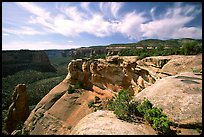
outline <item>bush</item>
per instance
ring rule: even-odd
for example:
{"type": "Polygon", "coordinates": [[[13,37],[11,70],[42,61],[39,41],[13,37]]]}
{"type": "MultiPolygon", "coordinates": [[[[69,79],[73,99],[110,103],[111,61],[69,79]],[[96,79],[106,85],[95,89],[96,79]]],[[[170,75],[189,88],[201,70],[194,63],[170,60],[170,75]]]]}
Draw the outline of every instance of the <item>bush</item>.
{"type": "Polygon", "coordinates": [[[94,106],[94,101],[90,101],[88,104],[89,109],[90,108],[94,106]]]}
{"type": "Polygon", "coordinates": [[[76,90],[74,89],[78,89],[82,88],[82,84],[84,83],[81,82],[77,82],[74,86],[70,86],[67,91],[68,91],[68,94],[71,94],[75,92],[76,90]]]}
{"type": "Polygon", "coordinates": [[[83,84],[82,82],[77,82],[74,87],[75,89],[79,89],[82,88],[83,84]]]}
{"type": "Polygon", "coordinates": [[[75,88],[71,86],[70,86],[67,91],[68,91],[68,94],[71,94],[75,92],[75,88]]]}
{"type": "Polygon", "coordinates": [[[109,110],[113,110],[116,115],[119,119],[126,120],[128,120],[131,113],[130,114],[129,107],[129,102],[131,101],[132,97],[132,96],[128,90],[121,90],[118,94],[116,98],[113,100],[109,101],[110,104],[108,106],[109,110]]]}
{"type": "Polygon", "coordinates": [[[170,124],[171,125],[173,124],[167,117],[163,112],[162,114],[162,110],[160,108],[152,107],[152,105],[150,101],[146,99],[142,103],[137,106],[138,112],[139,112],[143,115],[145,120],[149,122],[155,130],[157,130],[163,134],[171,134],[170,124]]]}

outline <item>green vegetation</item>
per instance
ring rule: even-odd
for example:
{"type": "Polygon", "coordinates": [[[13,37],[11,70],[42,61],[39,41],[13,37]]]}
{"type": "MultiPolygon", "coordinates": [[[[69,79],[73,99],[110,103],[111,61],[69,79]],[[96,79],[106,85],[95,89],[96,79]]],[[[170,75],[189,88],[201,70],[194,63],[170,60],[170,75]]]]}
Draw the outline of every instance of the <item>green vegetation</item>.
{"type": "Polygon", "coordinates": [[[99,54],[101,55],[92,56],[91,59],[97,59],[102,58],[100,59],[104,59],[108,56],[105,54],[99,54]]]}
{"type": "Polygon", "coordinates": [[[132,96],[129,91],[123,90],[122,90],[118,93],[117,97],[111,100],[109,100],[109,102],[108,109],[114,111],[114,114],[116,114],[116,116],[120,119],[124,120],[128,120],[130,117],[129,104],[130,100],[131,102],[132,96]]]}
{"type": "Polygon", "coordinates": [[[70,94],[71,94],[75,92],[77,88],[78,89],[82,88],[83,84],[82,82],[77,82],[74,86],[70,85],[67,91],[69,95],[70,94]]]}
{"type": "Polygon", "coordinates": [[[152,106],[152,105],[150,101],[146,99],[140,104],[130,103],[133,97],[129,91],[127,90],[121,90],[116,97],[110,100],[109,99],[108,109],[114,111],[114,114],[120,119],[128,121],[134,121],[134,117],[142,117],[151,124],[151,126],[161,134],[172,134],[170,127],[173,124],[167,117],[162,111],[161,109],[152,106]]]}
{"type": "MultiPolygon", "coordinates": [[[[141,59],[145,57],[152,56],[159,56],[176,55],[195,55],[201,53],[202,53],[202,43],[198,41],[189,41],[191,42],[182,43],[178,43],[179,46],[172,46],[168,48],[164,48],[165,44],[160,44],[162,43],[154,44],[158,46],[152,46],[155,48],[151,49],[147,49],[147,46],[151,46],[152,43],[147,45],[142,45],[143,48],[141,49],[122,49],[119,54],[119,56],[139,56],[140,60],[141,59]]],[[[177,43],[176,41],[175,43],[177,43]]]]}
{"type": "Polygon", "coordinates": [[[152,107],[152,105],[150,101],[146,99],[144,99],[144,100],[141,104],[140,103],[137,107],[138,112],[142,114],[143,115],[145,120],[149,122],[154,129],[162,133],[163,134],[171,134],[171,131],[170,126],[174,124],[170,121],[169,120],[165,114],[164,114],[160,108],[152,107]]]}
{"type": "Polygon", "coordinates": [[[90,108],[94,106],[94,101],[92,99],[88,104],[89,109],[90,108]]]}
{"type": "Polygon", "coordinates": [[[35,105],[55,86],[62,81],[65,77],[65,75],[60,75],[56,73],[52,72],[41,72],[33,70],[24,70],[26,71],[21,71],[14,74],[15,75],[11,75],[2,78],[2,108],[4,109],[8,109],[8,108],[11,103],[11,96],[16,85],[21,83],[26,84],[27,88],[27,92],[29,97],[28,100],[29,106],[34,105],[35,105]]]}
{"type": "Polygon", "coordinates": [[[69,95],[70,94],[71,94],[75,92],[75,88],[71,86],[70,86],[67,91],[69,95]]]}

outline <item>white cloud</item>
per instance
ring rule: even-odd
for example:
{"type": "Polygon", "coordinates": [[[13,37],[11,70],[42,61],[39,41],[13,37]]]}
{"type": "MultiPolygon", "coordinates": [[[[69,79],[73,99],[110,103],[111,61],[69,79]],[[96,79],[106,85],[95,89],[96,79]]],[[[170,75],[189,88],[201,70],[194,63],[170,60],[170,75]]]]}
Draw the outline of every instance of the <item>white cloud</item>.
{"type": "MultiPolygon", "coordinates": [[[[172,7],[167,9],[167,11],[160,14],[156,20],[155,17],[155,13],[156,7],[153,7],[148,13],[152,16],[152,20],[147,20],[144,13],[134,12],[119,13],[120,9],[123,7],[124,3],[114,2],[100,2],[99,7],[101,12],[94,11],[90,7],[91,3],[87,2],[81,2],[79,7],[68,5],[59,5],[58,3],[56,10],[61,11],[56,15],[51,15],[52,11],[47,11],[41,7],[36,4],[23,2],[21,3],[17,2],[16,4],[33,14],[30,18],[29,24],[30,23],[34,24],[33,25],[37,24],[41,26],[43,31],[46,31],[50,33],[55,33],[70,37],[78,36],[82,33],[88,33],[93,35],[97,37],[105,37],[113,35],[115,33],[121,33],[131,39],[141,40],[143,38],[150,38],[155,37],[163,39],[166,38],[182,37],[189,36],[193,36],[192,32],[197,35],[194,37],[202,37],[201,28],[191,27],[186,27],[185,25],[194,19],[196,15],[200,13],[202,9],[198,9],[194,6],[190,5],[183,5],[183,3],[177,3],[172,7]]],[[[8,30],[7,28],[7,33],[14,33],[24,35],[32,35],[41,34],[43,33],[33,29],[24,28],[20,33],[16,30],[8,30]]]]}
{"type": "Polygon", "coordinates": [[[114,18],[118,18],[118,13],[120,9],[124,4],[121,2],[100,2],[99,6],[101,11],[104,13],[102,14],[109,16],[110,14],[111,12],[111,14],[114,18]]]}
{"type": "Polygon", "coordinates": [[[141,38],[141,29],[140,25],[147,20],[141,13],[139,14],[135,12],[130,12],[132,13],[127,13],[122,19],[120,23],[116,26],[119,33],[120,32],[124,34],[129,37],[129,38],[134,39],[140,40],[141,38]]]}
{"type": "Polygon", "coordinates": [[[29,2],[16,2],[17,5],[23,8],[31,13],[36,14],[34,15],[42,17],[46,19],[50,19],[50,14],[49,16],[50,13],[46,11],[42,8],[38,6],[33,3],[29,2]]]}
{"type": "Polygon", "coordinates": [[[191,27],[184,27],[180,28],[176,31],[177,32],[172,34],[172,38],[195,38],[196,39],[197,38],[202,39],[202,29],[201,28],[191,27]]]}
{"type": "Polygon", "coordinates": [[[2,29],[3,31],[4,32],[17,35],[39,35],[46,34],[44,32],[40,31],[37,30],[30,27],[24,26],[22,27],[17,29],[5,28],[2,29]]]}
{"type": "Polygon", "coordinates": [[[70,40],[67,42],[71,43],[74,41],[70,40]]]}
{"type": "MultiPolygon", "coordinates": [[[[166,13],[163,14],[159,19],[155,19],[147,23],[141,25],[142,36],[145,37],[150,38],[155,37],[160,39],[177,38],[191,37],[192,38],[200,38],[202,37],[202,33],[201,28],[191,27],[186,27],[184,26],[195,18],[195,14],[193,11],[195,10],[195,6],[189,5],[184,6],[180,5],[183,3],[177,3],[173,6],[175,7],[168,8],[166,13]]],[[[198,14],[200,10],[198,9],[196,14],[198,14]]]]}
{"type": "Polygon", "coordinates": [[[95,13],[91,10],[90,5],[92,3],[88,2],[81,2],[80,5],[82,9],[92,15],[95,13]]]}

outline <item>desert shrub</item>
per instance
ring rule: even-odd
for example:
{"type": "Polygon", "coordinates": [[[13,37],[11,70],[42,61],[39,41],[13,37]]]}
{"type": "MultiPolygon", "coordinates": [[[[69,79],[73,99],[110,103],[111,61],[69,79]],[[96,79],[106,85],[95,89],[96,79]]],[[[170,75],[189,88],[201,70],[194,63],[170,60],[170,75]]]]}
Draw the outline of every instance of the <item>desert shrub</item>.
{"type": "Polygon", "coordinates": [[[82,84],[84,83],[81,82],[77,82],[74,86],[70,86],[67,91],[69,95],[70,94],[71,94],[75,92],[77,88],[78,89],[82,88],[82,84]]]}
{"type": "Polygon", "coordinates": [[[116,115],[119,119],[126,120],[128,120],[130,115],[129,106],[129,102],[131,101],[132,97],[131,93],[127,90],[120,90],[122,91],[118,92],[118,94],[116,98],[111,100],[109,100],[110,105],[109,103],[108,108],[109,110],[113,110],[116,115]]]}
{"type": "Polygon", "coordinates": [[[70,94],[71,94],[75,92],[75,88],[71,86],[70,86],[67,91],[69,95],[70,94]]]}
{"type": "Polygon", "coordinates": [[[114,111],[115,106],[114,105],[114,99],[116,97],[113,97],[113,98],[108,100],[108,110],[113,111],[114,111]]]}
{"type": "Polygon", "coordinates": [[[94,101],[92,99],[90,102],[89,100],[88,107],[90,108],[94,106],[94,101]]]}
{"type": "Polygon", "coordinates": [[[162,114],[162,109],[154,107],[153,106],[149,100],[145,98],[143,102],[141,103],[131,103],[132,97],[132,96],[129,91],[121,90],[116,97],[108,101],[109,102],[108,107],[109,110],[114,111],[114,114],[120,119],[128,121],[134,121],[133,117],[134,118],[136,116],[142,117],[151,124],[151,126],[161,134],[172,134],[172,132],[170,128],[170,125],[174,125],[173,124],[167,117],[163,112],[162,114]]]}
{"type": "Polygon", "coordinates": [[[77,82],[74,87],[75,89],[79,89],[82,88],[83,84],[82,82],[77,82]]]}
{"type": "Polygon", "coordinates": [[[170,134],[172,133],[170,127],[170,125],[174,125],[173,124],[162,111],[160,108],[152,107],[152,105],[150,101],[146,99],[144,99],[144,101],[140,104],[137,106],[138,113],[139,112],[143,115],[145,120],[149,122],[153,128],[154,129],[158,131],[162,134],[170,134]]]}
{"type": "Polygon", "coordinates": [[[151,102],[147,99],[146,99],[142,102],[144,103],[139,104],[137,107],[138,112],[142,114],[143,115],[146,113],[148,112],[146,111],[152,108],[152,106],[151,102]]]}

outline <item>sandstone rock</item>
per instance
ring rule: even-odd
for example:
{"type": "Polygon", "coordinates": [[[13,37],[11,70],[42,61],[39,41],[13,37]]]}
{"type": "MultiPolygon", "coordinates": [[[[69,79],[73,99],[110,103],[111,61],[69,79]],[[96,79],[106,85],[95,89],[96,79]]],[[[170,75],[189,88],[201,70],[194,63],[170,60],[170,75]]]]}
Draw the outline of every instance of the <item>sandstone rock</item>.
{"type": "Polygon", "coordinates": [[[105,99],[106,97],[107,91],[102,95],[95,92],[79,89],[79,92],[68,94],[66,90],[70,87],[69,83],[65,80],[58,85],[49,92],[36,106],[32,111],[28,118],[25,122],[24,124],[23,131],[24,132],[28,131],[28,134],[33,135],[49,135],[53,134],[58,135],[68,134],[70,133],[70,129],[76,125],[80,119],[81,119],[88,114],[93,112],[93,109],[88,107],[88,103],[96,98],[95,97],[95,96],[99,96],[100,98],[105,99]]]}
{"type": "MultiPolygon", "coordinates": [[[[103,107],[107,106],[107,102],[104,104],[105,100],[110,99],[114,95],[121,89],[128,89],[133,92],[137,95],[142,94],[145,89],[138,94],[140,90],[139,88],[138,79],[140,76],[144,83],[142,87],[148,89],[153,84],[160,82],[163,87],[159,90],[160,92],[152,96],[148,92],[144,95],[152,98],[156,98],[157,101],[161,100],[169,106],[173,103],[178,100],[180,100],[175,97],[186,95],[185,99],[190,101],[187,105],[191,106],[192,101],[191,99],[197,98],[198,102],[201,96],[197,97],[197,94],[194,95],[187,92],[182,94],[178,90],[178,95],[176,93],[178,89],[174,87],[177,82],[182,87],[185,82],[190,83],[184,79],[185,80],[180,80],[180,84],[179,79],[184,77],[174,78],[178,81],[168,86],[169,83],[162,84],[162,79],[158,79],[161,70],[177,56],[169,56],[163,57],[163,60],[168,59],[170,60],[165,64],[159,61],[160,56],[156,61],[160,63],[155,63],[155,65],[148,66],[140,62],[136,56],[126,56],[122,57],[118,56],[112,56],[105,59],[96,59],[92,60],[88,59],[79,59],[73,60],[69,63],[68,68],[68,75],[60,84],[55,87],[37,104],[24,124],[23,131],[27,131],[31,134],[37,135],[54,134],[59,134],[61,135],[66,134],[70,134],[70,131],[73,130],[72,134],[86,134],[84,131],[79,133],[80,132],[74,133],[76,124],[84,117],[94,111],[93,108],[89,108],[87,104],[91,101],[94,101],[95,96],[98,96],[102,102],[101,103],[103,107]],[[76,93],[68,94],[67,89],[71,86],[75,85],[79,82],[83,83],[82,89],[77,89],[76,93]],[[172,90],[175,89],[176,91],[172,92],[167,92],[172,90]],[[173,95],[169,97],[167,93],[171,94],[173,95]],[[163,91],[160,90],[167,88],[167,90],[163,91]],[[187,96],[188,93],[190,96],[187,96]],[[157,65],[158,67],[154,67],[157,65]]],[[[137,128],[125,129],[125,131],[119,133],[124,134],[128,134],[127,131],[131,134],[142,134],[151,133],[144,131],[147,127],[142,126],[142,128],[136,127],[137,128]],[[132,132],[132,129],[135,129],[135,132],[132,132]]],[[[169,108],[167,107],[164,112],[172,119],[174,118],[177,123],[181,118],[176,116],[174,117],[170,115],[174,115],[168,111],[169,108]]],[[[189,117],[182,111],[181,116],[189,117]]],[[[100,134],[106,134],[107,132],[100,131],[99,135],[100,134]]],[[[121,128],[122,129],[128,125],[118,128],[118,132],[121,128]]],[[[91,131],[87,134],[95,134],[97,131],[93,133],[91,131]]],[[[199,111],[194,114],[200,116],[199,111]]],[[[165,73],[163,77],[169,76],[165,73]]],[[[182,102],[177,105],[181,107],[182,102]]],[[[116,134],[115,130],[114,132],[109,134],[116,134]]],[[[119,122],[119,125],[121,121],[116,123],[116,126],[119,122]]],[[[194,87],[198,90],[200,88],[194,87]]],[[[181,70],[185,72],[185,69],[181,70]]],[[[184,58],[186,56],[181,56],[184,58]]],[[[195,107],[195,108],[197,112],[197,108],[195,107]]],[[[173,113],[175,111],[170,111],[173,113]]]]}
{"type": "Polygon", "coordinates": [[[144,97],[148,99],[153,105],[162,109],[163,109],[163,111],[170,119],[171,120],[179,125],[202,125],[202,79],[201,75],[195,75],[191,72],[184,72],[174,76],[170,76],[157,81],[154,85],[151,86],[146,88],[136,95],[134,101],[139,102],[141,102],[144,98],[144,97]]]}
{"type": "Polygon", "coordinates": [[[26,88],[25,84],[18,84],[15,89],[12,96],[12,103],[9,108],[7,116],[5,120],[6,125],[5,126],[5,130],[9,133],[10,133],[15,129],[18,122],[24,122],[27,118],[29,114],[29,109],[27,101],[28,99],[27,95],[26,88]]]}
{"type": "Polygon", "coordinates": [[[123,121],[118,119],[113,112],[105,110],[99,110],[86,116],[78,122],[78,124],[72,129],[71,134],[72,135],[156,135],[156,133],[150,126],[139,123],[135,124],[127,123],[129,122],[123,121]]]}
{"type": "Polygon", "coordinates": [[[189,56],[181,55],[160,56],[157,56],[147,57],[141,60],[137,61],[137,68],[148,71],[151,76],[154,80],[152,81],[169,76],[175,75],[181,72],[185,72],[186,71],[191,72],[195,69],[196,70],[202,70],[202,54],[199,55],[193,55],[189,56]]]}
{"type": "MultiPolygon", "coordinates": [[[[154,80],[149,81],[146,77],[151,74],[149,74],[148,71],[142,69],[138,70],[136,70],[137,65],[136,61],[139,59],[135,56],[127,56],[121,57],[117,56],[114,56],[110,57],[105,58],[107,59],[89,60],[83,59],[73,60],[69,63],[68,68],[68,74],[66,78],[67,83],[73,84],[73,85],[80,81],[82,83],[86,86],[82,87],[91,90],[93,85],[94,85],[102,89],[108,89],[114,92],[116,92],[122,89],[128,89],[132,91],[133,92],[138,93],[138,91],[140,91],[137,81],[140,75],[146,82],[150,84],[150,85],[154,83],[154,80]]],[[[146,84],[141,88],[144,88],[148,85],[146,84]]],[[[150,78],[154,79],[151,75],[150,78]]]]}

